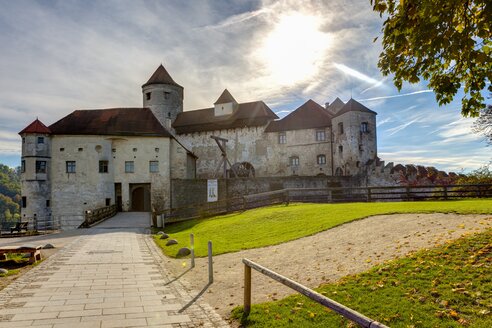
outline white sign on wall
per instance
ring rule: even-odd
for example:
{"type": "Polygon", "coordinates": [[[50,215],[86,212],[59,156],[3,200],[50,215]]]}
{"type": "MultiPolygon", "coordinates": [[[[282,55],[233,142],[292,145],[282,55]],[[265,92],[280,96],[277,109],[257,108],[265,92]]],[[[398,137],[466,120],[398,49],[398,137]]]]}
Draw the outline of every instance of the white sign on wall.
{"type": "Polygon", "coordinates": [[[207,180],[207,196],[208,202],[214,202],[218,201],[218,180],[216,179],[211,179],[207,180]]]}

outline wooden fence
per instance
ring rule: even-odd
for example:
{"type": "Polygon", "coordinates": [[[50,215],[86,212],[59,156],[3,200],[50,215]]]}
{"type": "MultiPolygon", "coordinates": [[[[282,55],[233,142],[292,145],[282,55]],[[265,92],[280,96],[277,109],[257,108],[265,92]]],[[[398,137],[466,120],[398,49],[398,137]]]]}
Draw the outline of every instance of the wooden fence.
{"type": "Polygon", "coordinates": [[[153,211],[154,221],[157,215],[162,215],[166,222],[176,222],[198,217],[204,217],[217,215],[277,204],[288,204],[292,202],[327,203],[403,201],[450,200],[472,198],[492,198],[492,184],[476,184],[472,185],[448,185],[426,186],[403,186],[336,188],[290,188],[220,200],[216,202],[189,205],[185,207],[168,209],[163,211],[153,211]]]}
{"type": "Polygon", "coordinates": [[[244,314],[248,317],[251,307],[251,269],[254,269],[268,277],[279,282],[288,287],[306,296],[312,300],[328,308],[365,328],[382,328],[387,326],[369,318],[360,313],[341,304],[323,295],[275,272],[256,263],[248,259],[245,258],[241,261],[245,264],[244,271],[244,314]]]}
{"type": "Polygon", "coordinates": [[[89,210],[85,212],[85,219],[83,223],[81,224],[79,228],[87,228],[91,226],[93,224],[97,222],[111,217],[117,214],[117,207],[115,204],[106,207],[98,208],[94,210],[89,210]]]}

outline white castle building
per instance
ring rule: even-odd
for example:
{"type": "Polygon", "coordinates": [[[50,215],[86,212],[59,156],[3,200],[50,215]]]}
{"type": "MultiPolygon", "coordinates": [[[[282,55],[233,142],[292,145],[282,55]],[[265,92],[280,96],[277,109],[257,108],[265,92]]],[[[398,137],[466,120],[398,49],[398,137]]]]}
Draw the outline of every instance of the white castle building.
{"type": "Polygon", "coordinates": [[[24,220],[50,217],[66,229],[77,227],[83,222],[85,211],[114,204],[122,211],[145,211],[170,208],[171,180],[177,179],[211,178],[224,175],[222,152],[213,136],[225,139],[226,158],[233,165],[225,173],[230,177],[240,176],[259,177],[334,175],[350,175],[367,174],[368,168],[377,158],[376,125],[376,113],[351,98],[346,104],[338,98],[332,103],[322,106],[310,100],[281,119],[262,101],[238,103],[226,89],[212,106],[204,109],[183,111],[183,87],[175,82],[162,64],[142,87],[143,108],[117,108],[90,110],[77,110],[47,127],[37,119],[20,132],[22,139],[22,216],[24,220]]]}

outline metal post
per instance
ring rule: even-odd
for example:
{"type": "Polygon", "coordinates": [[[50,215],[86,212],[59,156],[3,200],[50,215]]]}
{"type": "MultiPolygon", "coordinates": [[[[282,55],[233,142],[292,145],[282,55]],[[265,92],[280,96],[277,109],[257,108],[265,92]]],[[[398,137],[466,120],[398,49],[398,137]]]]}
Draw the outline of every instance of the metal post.
{"type": "Polygon", "coordinates": [[[244,315],[247,316],[249,315],[251,307],[251,267],[245,264],[244,269],[244,315]]]}
{"type": "Polygon", "coordinates": [[[195,266],[195,260],[194,243],[194,235],[192,232],[190,235],[190,240],[191,258],[191,268],[194,268],[195,266]]]}
{"type": "Polygon", "coordinates": [[[209,283],[213,283],[213,269],[212,252],[212,242],[210,241],[208,241],[208,254],[209,278],[209,283]]]}

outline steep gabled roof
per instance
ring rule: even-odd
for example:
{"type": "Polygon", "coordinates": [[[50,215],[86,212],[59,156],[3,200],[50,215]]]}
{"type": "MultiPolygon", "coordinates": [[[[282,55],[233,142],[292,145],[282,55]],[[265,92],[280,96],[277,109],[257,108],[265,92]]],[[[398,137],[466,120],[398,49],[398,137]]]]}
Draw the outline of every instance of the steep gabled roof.
{"type": "Polygon", "coordinates": [[[370,113],[377,115],[377,113],[369,109],[355,100],[351,98],[342,108],[336,115],[337,116],[338,116],[351,111],[356,111],[370,113]]]}
{"type": "Polygon", "coordinates": [[[167,71],[163,66],[162,64],[161,64],[152,75],[150,78],[142,87],[153,84],[168,84],[177,86],[182,88],[182,86],[181,86],[175,82],[167,71]]]}
{"type": "Polygon", "coordinates": [[[267,132],[273,132],[293,130],[306,129],[319,128],[331,126],[331,121],[332,115],[323,108],[323,107],[312,100],[308,100],[308,101],[282,119],[277,121],[272,121],[265,130],[267,132]]]}
{"type": "Polygon", "coordinates": [[[237,109],[232,114],[228,115],[215,116],[214,108],[209,108],[197,110],[187,111],[178,114],[173,126],[178,134],[209,131],[235,128],[240,127],[245,127],[265,125],[270,121],[279,117],[262,101],[257,101],[253,102],[238,104],[237,109]]]}
{"type": "Polygon", "coordinates": [[[237,103],[237,102],[227,89],[225,89],[214,104],[214,105],[219,104],[223,104],[233,102],[233,103],[237,103]]]}
{"type": "Polygon", "coordinates": [[[154,136],[171,137],[171,135],[159,122],[155,117],[151,110],[147,108],[113,108],[109,109],[83,110],[77,110],[66,116],[50,126],[53,135],[101,135],[124,136],[154,136]]]}
{"type": "Polygon", "coordinates": [[[34,121],[21,131],[20,130],[19,134],[31,133],[48,134],[52,133],[51,132],[51,130],[38,119],[37,119],[34,121]]]}
{"type": "Polygon", "coordinates": [[[332,112],[333,113],[337,113],[345,104],[341,99],[337,97],[328,107],[328,110],[332,112]]]}

